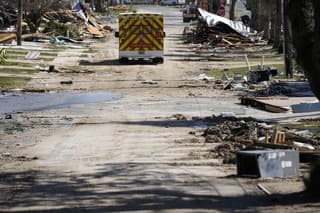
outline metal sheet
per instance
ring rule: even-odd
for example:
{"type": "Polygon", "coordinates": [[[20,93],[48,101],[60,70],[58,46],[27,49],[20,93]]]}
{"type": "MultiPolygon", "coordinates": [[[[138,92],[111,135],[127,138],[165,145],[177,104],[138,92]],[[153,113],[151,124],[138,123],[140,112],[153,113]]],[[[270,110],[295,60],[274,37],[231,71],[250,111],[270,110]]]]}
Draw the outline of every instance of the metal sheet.
{"type": "Polygon", "coordinates": [[[198,10],[202,18],[208,25],[209,26],[214,26],[221,23],[226,25],[231,28],[236,32],[246,37],[249,37],[249,33],[257,33],[257,31],[255,31],[249,27],[245,25],[241,22],[232,21],[232,20],[216,15],[208,12],[202,9],[198,8],[198,10]]]}

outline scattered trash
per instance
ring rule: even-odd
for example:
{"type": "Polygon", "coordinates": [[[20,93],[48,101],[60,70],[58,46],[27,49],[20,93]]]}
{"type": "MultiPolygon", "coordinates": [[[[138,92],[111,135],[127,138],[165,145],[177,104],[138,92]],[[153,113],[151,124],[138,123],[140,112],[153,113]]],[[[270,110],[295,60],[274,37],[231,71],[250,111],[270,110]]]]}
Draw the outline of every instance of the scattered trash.
{"type": "Polygon", "coordinates": [[[40,56],[40,52],[38,51],[29,51],[25,57],[27,59],[36,59],[40,56]]]}
{"type": "Polygon", "coordinates": [[[147,84],[154,85],[159,83],[156,81],[151,80],[147,80],[140,83],[145,84],[147,84]]]}
{"type": "Polygon", "coordinates": [[[260,183],[256,185],[258,186],[257,187],[261,190],[267,195],[272,195],[272,193],[265,187],[260,183]]]}
{"type": "Polygon", "coordinates": [[[173,118],[179,121],[186,120],[187,120],[186,116],[185,116],[181,114],[175,114],[171,116],[173,118]]]}
{"type": "Polygon", "coordinates": [[[54,65],[50,65],[48,71],[50,73],[55,72],[55,66],[54,65]]]}
{"type": "Polygon", "coordinates": [[[73,84],[73,81],[69,80],[70,81],[60,81],[60,84],[65,84],[69,85],[73,84]]]}
{"type": "Polygon", "coordinates": [[[61,40],[56,37],[55,37],[51,39],[50,42],[51,44],[58,45],[64,45],[65,43],[65,41],[63,40],[61,40]]]}
{"type": "Polygon", "coordinates": [[[312,136],[312,133],[308,130],[302,130],[304,131],[299,131],[294,133],[302,137],[307,137],[312,136]]]}
{"type": "Polygon", "coordinates": [[[2,153],[2,156],[6,157],[10,157],[11,155],[11,153],[9,153],[5,152],[7,153],[2,153]]]}
{"type": "Polygon", "coordinates": [[[12,119],[12,115],[10,114],[5,114],[5,119],[12,119]]]}
{"type": "Polygon", "coordinates": [[[208,77],[206,73],[203,73],[199,74],[199,75],[197,79],[198,80],[204,81],[208,81],[214,79],[213,77],[208,77]]]}
{"type": "Polygon", "coordinates": [[[294,140],[293,144],[298,147],[301,148],[303,148],[311,150],[315,150],[315,146],[314,148],[312,145],[304,143],[299,142],[295,142],[294,140]]]}
{"type": "Polygon", "coordinates": [[[231,117],[235,117],[236,116],[234,112],[221,112],[220,115],[222,118],[231,117]]]}

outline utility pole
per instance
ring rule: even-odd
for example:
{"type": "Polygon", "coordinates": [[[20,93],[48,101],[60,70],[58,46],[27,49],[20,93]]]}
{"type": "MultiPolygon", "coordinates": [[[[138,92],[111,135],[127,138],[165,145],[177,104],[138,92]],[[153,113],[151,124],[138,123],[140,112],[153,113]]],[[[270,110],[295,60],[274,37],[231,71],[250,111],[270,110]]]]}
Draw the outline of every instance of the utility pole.
{"type": "Polygon", "coordinates": [[[19,0],[18,3],[18,19],[17,34],[17,45],[20,46],[22,45],[22,40],[21,42],[22,38],[21,39],[22,35],[22,26],[23,10],[23,0],[19,0]]]}

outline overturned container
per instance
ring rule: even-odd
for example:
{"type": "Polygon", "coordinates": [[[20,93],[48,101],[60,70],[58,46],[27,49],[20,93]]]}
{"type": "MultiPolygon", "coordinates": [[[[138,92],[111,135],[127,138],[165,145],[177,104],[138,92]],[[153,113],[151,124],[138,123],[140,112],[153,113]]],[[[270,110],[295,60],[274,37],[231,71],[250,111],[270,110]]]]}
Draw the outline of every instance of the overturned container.
{"type": "Polygon", "coordinates": [[[299,152],[296,150],[246,150],[244,151],[239,151],[237,154],[237,172],[239,176],[252,177],[259,178],[280,177],[299,176],[299,152]]]}

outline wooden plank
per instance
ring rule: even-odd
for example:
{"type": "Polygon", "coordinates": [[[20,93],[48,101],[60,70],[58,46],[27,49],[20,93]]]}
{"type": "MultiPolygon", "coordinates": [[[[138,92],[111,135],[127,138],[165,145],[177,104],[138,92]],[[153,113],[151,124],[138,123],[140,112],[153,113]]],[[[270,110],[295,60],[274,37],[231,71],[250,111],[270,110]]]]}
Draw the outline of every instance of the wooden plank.
{"type": "Polygon", "coordinates": [[[13,39],[14,40],[16,38],[16,34],[14,33],[0,33],[0,43],[11,43],[13,39]]]}
{"type": "Polygon", "coordinates": [[[243,105],[250,106],[267,111],[277,113],[285,113],[289,111],[290,111],[290,109],[285,107],[275,105],[263,102],[264,101],[257,99],[259,98],[255,98],[244,96],[246,97],[241,97],[241,104],[243,105]]]}
{"type": "Polygon", "coordinates": [[[98,29],[91,25],[87,25],[87,29],[92,35],[103,36],[103,33],[98,30],[98,29]]]}

